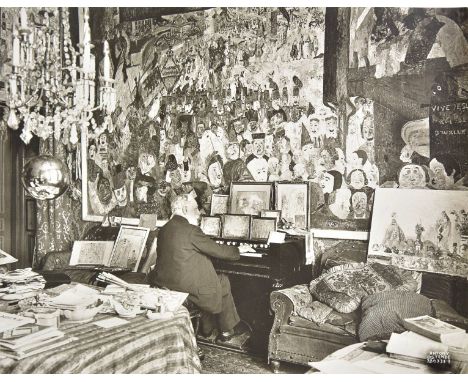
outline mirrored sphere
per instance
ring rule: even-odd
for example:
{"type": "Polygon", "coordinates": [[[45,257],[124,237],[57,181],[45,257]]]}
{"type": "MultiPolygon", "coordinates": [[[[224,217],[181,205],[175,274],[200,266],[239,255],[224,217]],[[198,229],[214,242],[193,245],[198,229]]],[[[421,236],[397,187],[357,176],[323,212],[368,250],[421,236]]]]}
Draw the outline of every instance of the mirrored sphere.
{"type": "Polygon", "coordinates": [[[34,198],[40,200],[49,200],[57,198],[65,192],[69,186],[69,172],[67,167],[64,162],[52,156],[46,155],[40,155],[30,160],[24,167],[22,174],[22,181],[23,185],[29,194],[34,198]]]}

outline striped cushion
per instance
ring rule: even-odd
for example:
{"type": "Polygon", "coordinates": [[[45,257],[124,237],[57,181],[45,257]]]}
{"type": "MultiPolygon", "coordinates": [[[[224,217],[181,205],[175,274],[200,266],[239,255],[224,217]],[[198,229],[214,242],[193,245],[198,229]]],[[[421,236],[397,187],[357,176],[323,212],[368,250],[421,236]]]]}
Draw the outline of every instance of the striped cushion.
{"type": "Polygon", "coordinates": [[[358,330],[359,341],[386,339],[389,338],[392,332],[400,333],[406,330],[402,324],[402,319],[432,314],[432,307],[430,299],[426,297],[413,292],[397,290],[390,290],[367,296],[362,299],[362,315],[358,330]]]}

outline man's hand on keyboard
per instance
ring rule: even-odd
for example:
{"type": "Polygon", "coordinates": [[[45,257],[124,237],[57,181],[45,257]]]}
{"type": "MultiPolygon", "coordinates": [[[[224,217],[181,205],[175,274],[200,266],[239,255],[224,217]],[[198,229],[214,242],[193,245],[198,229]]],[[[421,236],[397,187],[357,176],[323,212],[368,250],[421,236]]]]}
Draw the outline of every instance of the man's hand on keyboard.
{"type": "Polygon", "coordinates": [[[245,253],[253,253],[257,252],[249,245],[247,244],[243,244],[238,246],[240,254],[245,253]]]}

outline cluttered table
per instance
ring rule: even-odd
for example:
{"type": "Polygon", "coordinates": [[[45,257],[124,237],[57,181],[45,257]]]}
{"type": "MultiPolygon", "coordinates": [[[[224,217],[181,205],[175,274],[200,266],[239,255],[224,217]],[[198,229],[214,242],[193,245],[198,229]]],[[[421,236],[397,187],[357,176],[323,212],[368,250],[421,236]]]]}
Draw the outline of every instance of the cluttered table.
{"type": "Polygon", "coordinates": [[[122,291],[121,285],[111,285],[101,290],[80,284],[60,286],[20,301],[15,311],[0,311],[0,373],[199,373],[201,368],[197,352],[197,346],[188,310],[182,305],[180,295],[170,296],[171,291],[160,291],[142,286],[135,287],[133,291],[122,291]],[[142,305],[149,307],[156,302],[166,309],[142,309],[142,305]],[[162,304],[161,296],[168,296],[169,304],[162,304]],[[97,301],[91,308],[89,304],[90,300],[97,301]],[[25,320],[20,325],[13,320],[25,320]],[[76,308],[85,304],[86,308],[76,308]]]}

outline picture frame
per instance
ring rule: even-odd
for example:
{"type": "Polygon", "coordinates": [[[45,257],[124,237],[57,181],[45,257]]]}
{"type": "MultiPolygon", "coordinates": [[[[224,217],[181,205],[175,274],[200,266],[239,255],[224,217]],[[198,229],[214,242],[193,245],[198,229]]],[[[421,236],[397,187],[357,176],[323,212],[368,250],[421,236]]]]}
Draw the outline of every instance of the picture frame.
{"type": "Polygon", "coordinates": [[[123,225],[120,228],[119,233],[114,245],[109,263],[110,267],[129,269],[133,272],[137,271],[146,243],[150,229],[148,228],[123,225]]]}
{"type": "Polygon", "coordinates": [[[281,210],[262,210],[260,213],[260,217],[270,218],[274,218],[277,220],[276,225],[276,230],[278,227],[279,222],[281,219],[281,210]]]}
{"type": "Polygon", "coordinates": [[[229,214],[254,215],[260,216],[260,210],[269,210],[271,205],[272,193],[272,183],[268,182],[232,182],[230,187],[229,208],[229,214]]]}
{"type": "Polygon", "coordinates": [[[293,224],[297,228],[304,229],[308,229],[309,225],[309,184],[306,182],[277,182],[275,185],[275,210],[281,210],[281,218],[293,224]]]}
{"type": "Polygon", "coordinates": [[[213,216],[222,214],[226,214],[228,213],[228,209],[229,195],[215,194],[213,194],[211,200],[211,204],[210,215],[213,216]]]}
{"type": "Polygon", "coordinates": [[[201,229],[206,235],[214,237],[220,237],[221,235],[221,217],[219,216],[202,216],[201,218],[200,227],[201,229]]]}
{"type": "Polygon", "coordinates": [[[78,265],[99,265],[108,266],[110,261],[113,250],[114,245],[114,241],[75,241],[73,244],[72,253],[70,258],[69,265],[75,266],[78,265]]]}
{"type": "Polygon", "coordinates": [[[277,221],[276,217],[260,217],[252,216],[251,220],[250,237],[251,240],[261,240],[263,241],[268,239],[270,232],[276,231],[277,221]]]}
{"type": "Polygon", "coordinates": [[[250,233],[251,215],[243,214],[227,214],[222,216],[222,232],[221,237],[227,239],[239,239],[248,240],[250,237],[250,233]]]}

